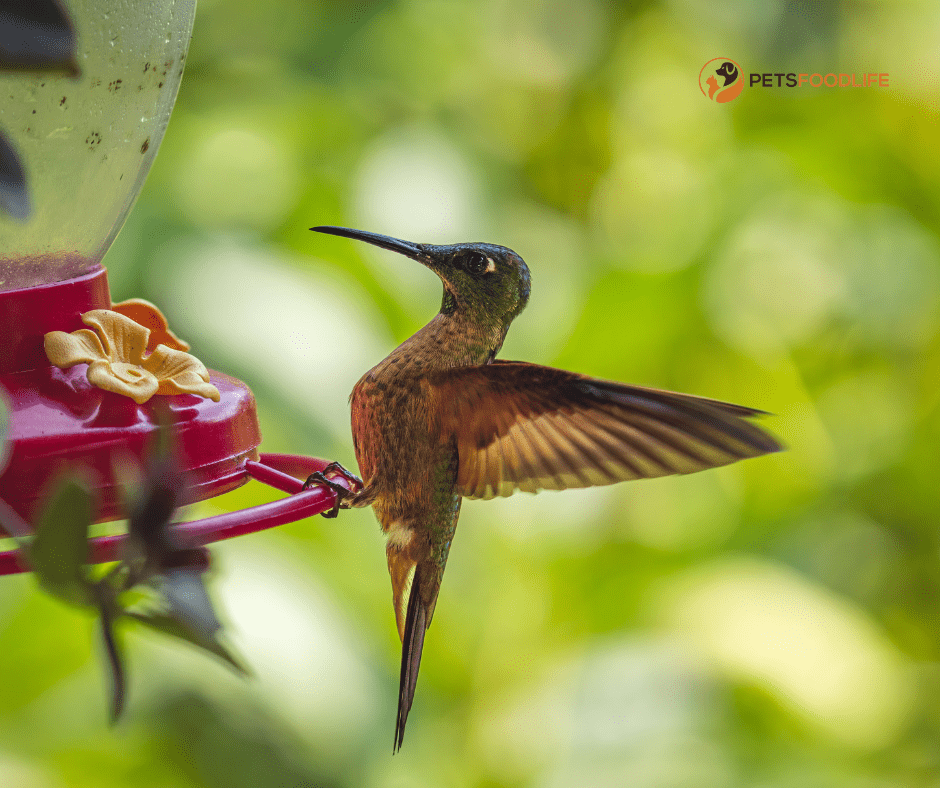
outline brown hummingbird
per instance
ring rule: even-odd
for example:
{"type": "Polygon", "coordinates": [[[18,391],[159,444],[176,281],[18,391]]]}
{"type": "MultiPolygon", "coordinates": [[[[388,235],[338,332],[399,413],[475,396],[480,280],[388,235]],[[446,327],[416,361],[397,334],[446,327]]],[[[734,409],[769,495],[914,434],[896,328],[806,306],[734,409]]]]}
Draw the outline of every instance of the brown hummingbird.
{"type": "Polygon", "coordinates": [[[747,420],[763,411],[705,398],[616,383],[535,364],[496,359],[512,320],[524,309],[530,294],[530,272],[524,260],[509,248],[486,243],[419,244],[349,228],[321,226],[310,229],[358,240],[405,255],[430,268],[444,283],[440,313],[359,380],[350,397],[355,454],[365,483],[334,464],[359,485],[355,493],[326,478],[325,472],[312,475],[306,483],[325,483],[337,492],[336,508],[372,506],[387,540],[386,549],[398,630],[403,645],[394,751],[400,748],[414,695],[426,630],[431,622],[463,497],[487,499],[516,492],[589,487],[634,479],[689,473],[781,450],[777,440],[747,420]]]}

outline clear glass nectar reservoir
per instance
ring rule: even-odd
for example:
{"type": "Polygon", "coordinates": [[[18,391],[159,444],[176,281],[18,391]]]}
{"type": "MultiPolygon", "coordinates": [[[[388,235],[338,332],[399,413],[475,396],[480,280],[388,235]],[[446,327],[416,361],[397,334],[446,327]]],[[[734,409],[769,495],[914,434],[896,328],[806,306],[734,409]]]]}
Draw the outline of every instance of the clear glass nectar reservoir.
{"type": "Polygon", "coordinates": [[[17,148],[25,168],[33,213],[24,222],[0,213],[0,291],[64,280],[88,272],[98,264],[121,227],[142,186],[165,132],[181,79],[195,12],[195,0],[72,0],[67,4],[77,32],[79,76],[38,72],[0,74],[0,127],[17,148]]]}

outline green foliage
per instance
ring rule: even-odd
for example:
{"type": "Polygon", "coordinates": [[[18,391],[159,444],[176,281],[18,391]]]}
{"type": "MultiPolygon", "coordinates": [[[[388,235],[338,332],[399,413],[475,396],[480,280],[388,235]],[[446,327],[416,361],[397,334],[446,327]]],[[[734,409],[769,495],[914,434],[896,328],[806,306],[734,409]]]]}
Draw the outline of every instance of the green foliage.
{"type": "MultiPolygon", "coordinates": [[[[145,612],[127,611],[128,616],[163,634],[182,640],[216,655],[236,671],[244,675],[251,673],[244,664],[234,656],[232,652],[218,640],[218,631],[221,627],[216,620],[214,627],[200,626],[200,622],[194,622],[192,616],[183,614],[177,608],[168,613],[149,611],[145,612]]],[[[214,612],[209,608],[200,618],[209,613],[214,620],[214,612]]],[[[203,589],[200,582],[199,588],[203,589]]]]}
{"type": "MultiPolygon", "coordinates": [[[[433,274],[401,258],[307,231],[317,223],[353,226],[422,242],[489,241],[514,247],[533,271],[532,297],[500,354],[628,382],[720,398],[771,411],[763,424],[788,444],[788,452],[712,472],[581,492],[465,503],[427,645],[405,749],[389,760],[399,654],[381,537],[371,512],[351,510],[214,547],[216,584],[257,676],[242,688],[146,635],[131,639],[136,701],[125,735],[110,737],[84,703],[98,676],[85,662],[88,634],[15,580],[0,600],[0,719],[8,752],[66,785],[273,785],[638,786],[861,788],[934,785],[940,770],[940,549],[936,462],[940,436],[940,102],[933,65],[940,45],[934,3],[609,2],[602,0],[384,0],[378,3],[201,0],[177,106],[145,189],[105,262],[115,300],[137,296],[156,302],[206,365],[245,380],[257,397],[265,450],[319,455],[355,469],[346,397],[358,378],[437,311],[441,293],[433,274]],[[746,88],[730,105],[713,104],[698,91],[699,69],[718,54],[734,58],[745,71],[890,71],[890,88],[746,88]]],[[[270,501],[278,493],[251,483],[186,515],[195,517],[270,501]]]]}
{"type": "Polygon", "coordinates": [[[30,563],[41,588],[63,601],[97,609],[106,665],[110,681],[110,718],[115,723],[125,708],[127,689],[125,658],[115,627],[123,616],[217,656],[237,672],[246,676],[247,670],[220,640],[222,629],[202,581],[208,558],[205,552],[174,548],[169,529],[180,482],[170,467],[166,446],[151,461],[151,468],[131,515],[124,559],[100,577],[87,565],[93,500],[84,485],[74,480],[64,480],[50,497],[36,527],[36,535],[26,546],[30,563]]]}
{"type": "Polygon", "coordinates": [[[88,529],[91,522],[91,496],[83,485],[73,480],[66,480],[56,489],[43,511],[36,526],[36,535],[29,547],[29,561],[40,584],[43,589],[64,601],[76,604],[88,604],[94,599],[94,587],[86,575],[88,529]]]}

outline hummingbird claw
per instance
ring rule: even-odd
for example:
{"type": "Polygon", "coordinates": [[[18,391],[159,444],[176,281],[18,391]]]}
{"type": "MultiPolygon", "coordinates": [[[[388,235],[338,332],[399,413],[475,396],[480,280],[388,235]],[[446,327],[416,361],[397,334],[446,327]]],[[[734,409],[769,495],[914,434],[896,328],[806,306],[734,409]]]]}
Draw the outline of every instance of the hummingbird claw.
{"type": "Polygon", "coordinates": [[[349,494],[349,491],[341,485],[327,478],[323,472],[318,471],[310,474],[304,483],[302,489],[305,490],[316,484],[325,486],[332,490],[335,494],[335,501],[333,507],[329,510],[321,513],[326,518],[331,519],[336,517],[342,500],[344,496],[349,494]]]}
{"type": "Polygon", "coordinates": [[[305,490],[316,484],[324,485],[333,491],[336,496],[333,507],[328,511],[322,513],[325,518],[331,519],[336,517],[344,499],[361,490],[363,484],[361,479],[347,470],[339,462],[332,462],[322,470],[310,474],[304,483],[302,489],[305,490]],[[350,490],[325,475],[329,473],[339,473],[354,489],[350,490]]]}

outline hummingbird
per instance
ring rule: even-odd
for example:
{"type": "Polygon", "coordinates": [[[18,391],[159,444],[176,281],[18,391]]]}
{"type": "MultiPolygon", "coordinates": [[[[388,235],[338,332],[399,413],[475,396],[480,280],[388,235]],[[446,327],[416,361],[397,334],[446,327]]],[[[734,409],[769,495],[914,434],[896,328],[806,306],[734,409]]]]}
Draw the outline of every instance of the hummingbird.
{"type": "Polygon", "coordinates": [[[431,623],[463,498],[489,499],[514,493],[589,487],[629,480],[694,472],[781,450],[773,437],[747,420],[765,412],[702,397],[628,385],[530,363],[497,359],[510,325],[527,304],[531,289],[529,267],[514,250],[491,243],[423,244],[345,227],[319,226],[311,230],[361,241],[404,255],[426,266],[442,280],[443,296],[439,314],[357,381],[350,398],[352,431],[362,481],[335,463],[308,478],[306,484],[323,483],[337,492],[336,504],[326,516],[336,516],[338,508],[371,506],[387,539],[386,550],[397,628],[402,644],[398,706],[393,752],[400,749],[413,701],[427,627],[431,623]],[[326,477],[333,469],[345,475],[354,492],[326,477]]]}

